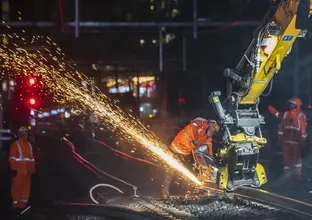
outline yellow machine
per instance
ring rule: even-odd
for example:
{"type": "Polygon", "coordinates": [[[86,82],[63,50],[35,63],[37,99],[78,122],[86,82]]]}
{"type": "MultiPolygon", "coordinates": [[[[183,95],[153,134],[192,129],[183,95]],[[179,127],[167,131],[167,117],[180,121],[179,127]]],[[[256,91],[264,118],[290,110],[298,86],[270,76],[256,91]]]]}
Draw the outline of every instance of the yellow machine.
{"type": "Polygon", "coordinates": [[[311,12],[309,0],[284,0],[275,5],[265,18],[263,22],[256,30],[255,36],[240,62],[235,69],[225,69],[224,74],[226,76],[228,85],[227,98],[222,104],[219,99],[221,92],[214,92],[210,95],[209,100],[214,107],[218,115],[220,123],[224,131],[223,148],[217,152],[211,164],[214,169],[214,181],[220,188],[228,191],[232,191],[241,186],[259,187],[267,182],[267,178],[263,166],[258,163],[259,149],[266,144],[266,139],[262,137],[260,125],[264,124],[264,118],[260,115],[258,110],[259,98],[268,85],[275,74],[280,70],[282,61],[290,52],[291,48],[297,37],[302,37],[306,34],[309,21],[309,17],[311,12]],[[233,92],[233,86],[237,87],[237,92],[233,92]]]}

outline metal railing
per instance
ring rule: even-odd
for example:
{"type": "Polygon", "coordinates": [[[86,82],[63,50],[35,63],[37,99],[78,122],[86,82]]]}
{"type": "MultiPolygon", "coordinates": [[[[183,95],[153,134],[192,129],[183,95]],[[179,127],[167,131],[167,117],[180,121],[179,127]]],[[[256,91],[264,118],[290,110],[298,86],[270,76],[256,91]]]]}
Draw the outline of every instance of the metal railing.
{"type": "MultiPolygon", "coordinates": [[[[177,27],[191,28],[194,26],[194,22],[106,22],[84,21],[79,21],[79,27],[84,28],[112,28],[112,27],[116,28],[120,27],[121,28],[127,27],[134,28],[136,27],[145,28],[177,27]]],[[[9,26],[13,28],[45,28],[58,27],[59,25],[54,22],[47,22],[43,21],[39,22],[15,21],[17,22],[11,21],[12,22],[0,23],[0,27],[4,27],[9,26]]],[[[202,21],[198,21],[197,26],[200,27],[207,27],[207,28],[211,27],[232,26],[248,26],[252,27],[260,24],[260,21],[234,21],[222,22],[224,21],[216,22],[202,21]]],[[[75,28],[75,22],[66,22],[65,27],[75,28]]]]}

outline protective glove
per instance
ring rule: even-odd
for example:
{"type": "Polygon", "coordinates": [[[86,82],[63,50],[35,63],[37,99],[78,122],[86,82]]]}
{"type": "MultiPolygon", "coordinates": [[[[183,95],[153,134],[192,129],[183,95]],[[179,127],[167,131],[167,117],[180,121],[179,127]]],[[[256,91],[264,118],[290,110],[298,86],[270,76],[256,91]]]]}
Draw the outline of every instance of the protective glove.
{"type": "Polygon", "coordinates": [[[307,135],[301,135],[302,142],[305,142],[307,138],[307,135]]]}
{"type": "Polygon", "coordinates": [[[301,135],[301,141],[300,146],[303,147],[304,147],[306,143],[307,135],[301,135]]]}
{"type": "Polygon", "coordinates": [[[193,140],[192,143],[196,146],[200,145],[199,144],[198,140],[193,140]]]}
{"type": "Polygon", "coordinates": [[[15,177],[17,176],[17,170],[12,170],[11,173],[12,176],[15,177]]]}
{"type": "Polygon", "coordinates": [[[206,144],[202,144],[204,145],[201,145],[193,152],[198,153],[203,153],[207,155],[208,155],[208,145],[206,144]]]}
{"type": "Polygon", "coordinates": [[[204,158],[205,161],[209,164],[214,164],[215,162],[214,158],[210,156],[209,155],[209,148],[207,144],[202,144],[204,145],[200,145],[194,152],[195,154],[200,155],[198,156],[204,158]]]}

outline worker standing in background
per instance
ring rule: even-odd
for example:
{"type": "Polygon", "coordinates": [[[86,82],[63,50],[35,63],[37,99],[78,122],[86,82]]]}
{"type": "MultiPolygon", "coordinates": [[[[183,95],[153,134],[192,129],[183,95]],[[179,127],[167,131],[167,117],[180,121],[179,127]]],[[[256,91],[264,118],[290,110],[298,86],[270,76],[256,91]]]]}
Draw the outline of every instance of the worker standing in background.
{"type": "MultiPolygon", "coordinates": [[[[212,136],[220,130],[219,125],[213,120],[207,120],[203,118],[197,118],[193,120],[178,133],[170,145],[170,149],[175,153],[177,153],[186,156],[194,152],[195,156],[197,155],[199,161],[202,161],[202,155],[203,153],[213,158],[212,136]]],[[[169,196],[169,190],[172,178],[172,173],[166,173],[166,175],[163,184],[161,195],[162,199],[167,199],[169,196]]],[[[208,174],[207,178],[210,178],[210,174],[208,174]]]]}
{"type": "Polygon", "coordinates": [[[284,166],[284,171],[286,176],[290,176],[290,167],[291,155],[293,155],[293,163],[295,168],[295,172],[297,179],[301,179],[302,173],[302,168],[301,155],[302,147],[304,146],[307,136],[306,127],[307,127],[305,114],[301,111],[301,99],[297,98],[293,98],[288,101],[288,111],[284,112],[280,112],[271,106],[268,107],[268,110],[280,120],[279,134],[279,138],[282,143],[283,160],[284,166]]]}
{"type": "Polygon", "coordinates": [[[30,195],[31,183],[31,176],[35,171],[35,163],[33,155],[32,148],[31,144],[27,141],[28,135],[28,129],[25,127],[20,127],[18,131],[18,140],[14,141],[11,145],[10,150],[9,161],[12,172],[11,194],[12,198],[12,205],[14,209],[22,209],[26,207],[30,195]]]}

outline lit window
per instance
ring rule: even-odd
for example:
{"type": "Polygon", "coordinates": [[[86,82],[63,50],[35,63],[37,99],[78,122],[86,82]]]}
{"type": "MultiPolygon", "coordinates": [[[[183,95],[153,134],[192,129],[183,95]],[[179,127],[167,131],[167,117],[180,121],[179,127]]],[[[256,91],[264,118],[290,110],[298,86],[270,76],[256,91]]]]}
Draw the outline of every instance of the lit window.
{"type": "Polygon", "coordinates": [[[15,84],[14,80],[10,80],[9,83],[10,86],[14,86],[15,84]]]}
{"type": "Polygon", "coordinates": [[[3,91],[7,91],[7,89],[8,87],[6,82],[3,82],[2,85],[2,89],[3,91]]]}
{"type": "Polygon", "coordinates": [[[171,13],[172,18],[176,17],[179,13],[178,9],[173,9],[171,13]]]}
{"type": "Polygon", "coordinates": [[[166,34],[165,37],[165,43],[167,44],[171,42],[171,41],[175,39],[175,35],[173,34],[166,34]]]}
{"type": "Polygon", "coordinates": [[[57,111],[61,113],[62,113],[66,110],[62,109],[58,109],[57,111]]]}
{"type": "Polygon", "coordinates": [[[97,70],[96,64],[92,64],[92,68],[93,70],[97,70]]]}
{"type": "Polygon", "coordinates": [[[64,117],[65,115],[65,118],[70,118],[70,112],[69,114],[66,110],[64,117]]]}
{"type": "Polygon", "coordinates": [[[36,124],[36,120],[34,118],[30,120],[30,125],[34,127],[36,124]]]}
{"type": "Polygon", "coordinates": [[[161,0],[161,10],[164,10],[165,8],[165,0],[161,0]]]}
{"type": "Polygon", "coordinates": [[[50,113],[49,112],[45,112],[42,114],[46,117],[50,116],[50,113]]]}

